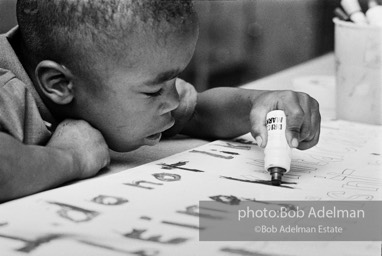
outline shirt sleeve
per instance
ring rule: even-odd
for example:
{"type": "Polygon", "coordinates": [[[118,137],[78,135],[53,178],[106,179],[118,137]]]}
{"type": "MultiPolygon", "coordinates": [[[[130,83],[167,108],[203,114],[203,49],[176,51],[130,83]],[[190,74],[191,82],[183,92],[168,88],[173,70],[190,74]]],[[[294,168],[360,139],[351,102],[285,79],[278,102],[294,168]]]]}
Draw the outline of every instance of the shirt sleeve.
{"type": "Polygon", "coordinates": [[[175,120],[175,125],[165,132],[163,136],[168,137],[173,136],[179,133],[183,129],[186,124],[192,117],[194,113],[197,101],[197,93],[194,87],[190,84],[181,79],[177,78],[176,81],[176,88],[179,95],[179,100],[180,102],[178,108],[171,113],[175,120]]]}
{"type": "Polygon", "coordinates": [[[0,132],[6,133],[10,135],[25,144],[43,144],[48,140],[51,135],[50,131],[46,127],[44,121],[43,121],[39,112],[35,101],[32,95],[28,90],[23,82],[16,78],[12,72],[0,68],[0,132]]]}

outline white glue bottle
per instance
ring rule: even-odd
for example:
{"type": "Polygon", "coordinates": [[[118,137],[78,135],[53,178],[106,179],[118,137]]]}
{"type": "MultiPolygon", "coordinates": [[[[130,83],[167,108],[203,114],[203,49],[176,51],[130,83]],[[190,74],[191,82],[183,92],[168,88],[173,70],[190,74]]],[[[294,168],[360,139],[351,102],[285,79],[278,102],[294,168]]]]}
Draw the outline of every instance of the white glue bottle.
{"type": "Polygon", "coordinates": [[[366,12],[366,17],[368,21],[369,24],[372,25],[382,26],[382,6],[377,4],[376,0],[369,0],[368,5],[369,5],[369,9],[366,12]]]}
{"type": "Polygon", "coordinates": [[[290,170],[291,161],[292,155],[292,151],[287,141],[285,133],[286,129],[286,117],[284,111],[280,110],[276,110],[268,113],[266,119],[266,123],[268,134],[268,141],[266,146],[264,150],[265,158],[264,160],[265,164],[265,170],[269,172],[271,176],[272,185],[281,186],[282,176],[290,170]]]}

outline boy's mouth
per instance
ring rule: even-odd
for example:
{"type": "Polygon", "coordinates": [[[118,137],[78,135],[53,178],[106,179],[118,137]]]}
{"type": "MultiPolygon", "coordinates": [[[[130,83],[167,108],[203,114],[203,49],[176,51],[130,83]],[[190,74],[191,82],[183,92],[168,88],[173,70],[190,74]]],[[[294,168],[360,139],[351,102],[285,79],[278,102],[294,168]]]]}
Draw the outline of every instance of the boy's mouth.
{"type": "Polygon", "coordinates": [[[159,140],[161,138],[161,134],[163,133],[157,133],[152,135],[151,135],[147,137],[147,139],[152,140],[159,140]]]}
{"type": "Polygon", "coordinates": [[[157,144],[157,142],[158,144],[161,138],[162,134],[163,133],[157,133],[152,135],[151,135],[145,138],[145,142],[144,144],[149,146],[153,146],[157,144]]]}
{"type": "Polygon", "coordinates": [[[151,135],[145,138],[149,145],[154,145],[160,141],[162,134],[163,131],[165,131],[170,128],[175,124],[175,119],[171,118],[171,120],[165,128],[159,132],[151,135]]]}

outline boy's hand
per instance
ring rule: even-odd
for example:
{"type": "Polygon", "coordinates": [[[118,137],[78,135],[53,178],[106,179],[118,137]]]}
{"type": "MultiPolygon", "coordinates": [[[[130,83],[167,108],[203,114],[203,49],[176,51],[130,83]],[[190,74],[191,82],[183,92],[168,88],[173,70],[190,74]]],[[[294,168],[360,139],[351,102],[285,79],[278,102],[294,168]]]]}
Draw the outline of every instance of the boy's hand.
{"type": "Polygon", "coordinates": [[[291,147],[304,150],[312,147],[318,143],[320,131],[320,125],[321,119],[319,111],[319,105],[317,101],[305,93],[290,91],[265,91],[264,93],[251,97],[252,107],[250,114],[251,128],[251,132],[260,147],[265,147],[267,143],[266,114],[273,110],[283,110],[287,118],[286,137],[288,142],[291,147]]]}
{"type": "Polygon", "coordinates": [[[59,124],[47,145],[48,146],[62,149],[71,153],[74,159],[75,169],[78,173],[77,178],[81,179],[93,176],[102,168],[108,165],[110,161],[110,156],[108,147],[101,133],[85,121],[79,120],[73,120],[67,119],[59,124]]]}

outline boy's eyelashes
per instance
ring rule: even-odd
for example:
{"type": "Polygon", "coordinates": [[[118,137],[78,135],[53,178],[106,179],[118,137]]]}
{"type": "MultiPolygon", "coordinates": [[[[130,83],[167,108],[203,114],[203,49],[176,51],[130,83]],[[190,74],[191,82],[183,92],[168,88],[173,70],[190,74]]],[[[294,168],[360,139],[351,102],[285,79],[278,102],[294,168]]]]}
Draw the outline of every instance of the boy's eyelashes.
{"type": "Polygon", "coordinates": [[[163,91],[162,87],[160,90],[159,88],[159,90],[155,92],[151,92],[149,93],[145,92],[144,94],[150,97],[154,97],[162,95],[163,91]]]}
{"type": "Polygon", "coordinates": [[[143,92],[144,95],[151,97],[156,97],[162,95],[164,91],[166,86],[175,86],[175,79],[178,77],[176,77],[169,80],[167,80],[159,84],[155,85],[156,86],[164,86],[154,92],[143,92]]]}

